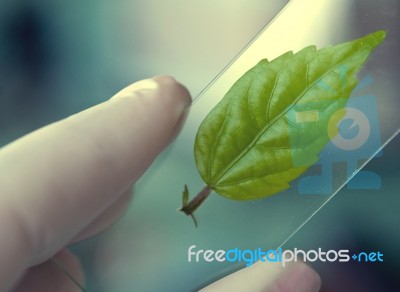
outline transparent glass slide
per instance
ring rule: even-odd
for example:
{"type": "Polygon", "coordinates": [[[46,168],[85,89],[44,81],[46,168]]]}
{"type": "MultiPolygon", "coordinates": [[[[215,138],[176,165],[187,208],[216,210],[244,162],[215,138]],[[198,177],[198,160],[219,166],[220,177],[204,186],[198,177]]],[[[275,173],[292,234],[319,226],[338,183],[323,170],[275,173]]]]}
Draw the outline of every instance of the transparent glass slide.
{"type": "Polygon", "coordinates": [[[395,47],[399,45],[399,37],[392,26],[398,15],[376,14],[377,9],[390,10],[385,4],[394,1],[360,1],[334,0],[299,0],[290,2],[287,6],[227,68],[195,100],[185,127],[176,141],[154,164],[135,186],[135,193],[132,205],[121,221],[110,230],[90,243],[90,257],[86,258],[89,291],[186,291],[195,290],[230,270],[235,269],[238,264],[211,262],[188,262],[187,253],[189,247],[194,244],[199,249],[255,249],[259,247],[266,249],[278,248],[308,220],[341,188],[358,172],[356,176],[347,184],[347,188],[380,188],[380,174],[360,171],[361,167],[376,154],[385,155],[378,151],[399,131],[400,117],[397,113],[399,102],[397,94],[399,90],[398,75],[392,62],[398,62],[394,57],[395,47]],[[239,77],[263,58],[272,59],[289,50],[297,51],[311,44],[321,47],[357,38],[379,29],[388,29],[388,37],[385,43],[378,48],[359,75],[360,82],[347,106],[347,114],[339,124],[340,132],[322,152],[320,161],[294,183],[289,190],[271,197],[254,201],[232,201],[213,193],[196,213],[199,227],[195,228],[191,219],[178,211],[181,201],[183,187],[186,183],[190,188],[192,197],[204,186],[195,165],[193,153],[194,139],[200,123],[239,77]]]}

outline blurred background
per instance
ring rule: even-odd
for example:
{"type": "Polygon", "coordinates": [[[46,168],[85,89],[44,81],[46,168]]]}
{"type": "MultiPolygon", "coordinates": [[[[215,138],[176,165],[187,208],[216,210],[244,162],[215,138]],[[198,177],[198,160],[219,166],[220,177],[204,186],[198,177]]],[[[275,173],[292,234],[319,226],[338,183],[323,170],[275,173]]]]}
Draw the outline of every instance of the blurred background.
{"type": "MultiPolygon", "coordinates": [[[[257,0],[218,1],[146,0],[96,1],[0,0],[0,147],[33,130],[106,100],[121,88],[134,81],[160,74],[171,74],[188,87],[193,96],[197,96],[253,38],[289,2],[282,0],[267,1],[257,0]]],[[[399,270],[400,222],[398,189],[399,167],[398,149],[400,140],[397,136],[385,149],[382,155],[372,160],[365,168],[381,176],[381,188],[377,190],[342,190],[297,233],[285,244],[283,248],[322,249],[341,249],[379,251],[384,252],[384,262],[366,264],[314,263],[323,280],[323,291],[392,291],[397,284],[395,273],[399,270]]],[[[375,96],[383,99],[379,111],[383,143],[400,125],[397,119],[399,83],[399,3],[395,0],[376,1],[372,0],[331,1],[326,0],[307,6],[311,1],[304,1],[304,9],[297,11],[308,19],[323,15],[324,22],[311,23],[306,30],[301,23],[292,23],[286,19],[287,28],[282,26],[281,39],[265,49],[269,57],[293,48],[293,29],[298,26],[296,37],[309,44],[314,41],[310,36],[311,31],[321,30],[319,44],[323,45],[342,41],[380,29],[386,29],[390,32],[387,41],[368,66],[373,73],[375,96]]],[[[162,242],[164,233],[177,234],[158,225],[157,216],[152,217],[139,210],[130,210],[123,222],[107,234],[101,235],[74,248],[81,255],[87,272],[88,291],[131,291],[132,287],[144,291],[157,288],[153,274],[154,266],[145,261],[147,256],[131,258],[129,244],[139,244],[137,252],[146,251],[146,246],[174,245],[169,236],[162,242]],[[148,239],[129,241],[130,228],[135,228],[134,234],[148,239]],[[100,254],[114,246],[114,253],[109,251],[101,260],[100,254]],[[141,225],[132,223],[137,216],[143,220],[141,225]],[[154,228],[149,232],[142,226],[154,228]],[[117,242],[128,238],[125,244],[117,242]],[[119,249],[129,253],[115,252],[119,249]]],[[[159,280],[172,282],[163,285],[175,290],[196,289],[211,279],[221,276],[228,267],[211,266],[189,277],[183,272],[191,267],[180,264],[186,260],[186,250],[191,239],[189,234],[189,239],[183,241],[180,259],[173,263],[162,263],[159,272],[166,266],[181,270],[187,279],[178,285],[174,279],[159,276],[159,280]]],[[[302,223],[294,221],[285,236],[290,234],[302,223]]],[[[241,239],[257,247],[262,239],[241,239]]],[[[207,236],[223,241],[213,229],[207,236]]],[[[170,251],[166,249],[158,252],[168,260],[170,251]]],[[[243,206],[235,204],[226,209],[238,211],[243,206]]],[[[206,240],[193,242],[209,248],[206,240]]],[[[179,161],[172,166],[184,168],[184,162],[179,161]]],[[[166,160],[168,168],[170,159],[162,157],[157,165],[166,160]]],[[[244,208],[243,214],[256,208],[252,206],[244,208]]],[[[226,238],[245,237],[239,233],[226,238]]],[[[161,175],[154,171],[150,175],[161,175]]],[[[187,219],[179,217],[179,222],[187,219]]]]}
{"type": "Polygon", "coordinates": [[[123,87],[134,81],[160,74],[172,75],[185,84],[195,97],[229,62],[284,5],[287,1],[279,0],[268,3],[260,0],[238,1],[233,5],[228,1],[196,1],[124,0],[113,3],[106,1],[65,1],[57,3],[45,0],[0,0],[0,144],[4,144],[43,125],[96,104],[107,99],[123,87]]]}

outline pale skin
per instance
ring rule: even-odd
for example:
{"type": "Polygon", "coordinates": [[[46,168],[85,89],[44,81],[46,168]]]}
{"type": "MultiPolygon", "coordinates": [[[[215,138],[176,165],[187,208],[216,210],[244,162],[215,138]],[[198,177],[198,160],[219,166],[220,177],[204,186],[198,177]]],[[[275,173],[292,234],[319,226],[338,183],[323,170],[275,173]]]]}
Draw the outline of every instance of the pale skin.
{"type": "MultiPolygon", "coordinates": [[[[84,275],[78,258],[66,249],[68,245],[90,237],[106,229],[118,219],[130,203],[132,185],[136,182],[162,150],[174,140],[186,117],[191,101],[188,91],[171,77],[159,76],[132,84],[118,93],[111,99],[94,107],[38,130],[0,149],[0,291],[52,291],[71,292],[80,290],[59,268],[50,258],[55,257],[79,282],[84,283],[84,275]]],[[[303,263],[294,263],[284,268],[273,264],[259,263],[235,273],[206,287],[204,291],[319,291],[320,279],[316,272],[303,263]]]]}

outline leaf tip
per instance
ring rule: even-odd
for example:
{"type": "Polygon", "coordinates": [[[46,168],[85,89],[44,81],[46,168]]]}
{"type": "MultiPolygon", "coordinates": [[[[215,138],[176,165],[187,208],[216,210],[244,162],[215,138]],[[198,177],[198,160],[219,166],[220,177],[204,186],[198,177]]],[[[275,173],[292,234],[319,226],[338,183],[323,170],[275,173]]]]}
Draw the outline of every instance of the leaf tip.
{"type": "Polygon", "coordinates": [[[380,44],[384,41],[387,35],[387,31],[383,30],[380,30],[365,36],[367,43],[369,43],[372,48],[374,48],[380,44]]]}

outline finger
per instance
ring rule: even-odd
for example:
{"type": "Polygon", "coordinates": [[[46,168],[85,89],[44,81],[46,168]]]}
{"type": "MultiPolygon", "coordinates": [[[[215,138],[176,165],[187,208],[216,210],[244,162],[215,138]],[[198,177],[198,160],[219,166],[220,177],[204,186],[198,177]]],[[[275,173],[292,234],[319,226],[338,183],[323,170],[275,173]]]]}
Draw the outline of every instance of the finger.
{"type": "Polygon", "coordinates": [[[30,268],[18,283],[17,286],[12,289],[13,292],[40,291],[76,292],[82,292],[78,285],[73,282],[63,271],[64,268],[80,285],[84,285],[84,280],[83,271],[78,258],[67,250],[63,250],[56,255],[55,258],[62,266],[61,270],[57,263],[49,260],[37,266],[30,268]]]}
{"type": "Polygon", "coordinates": [[[280,292],[289,292],[293,291],[302,292],[316,292],[320,290],[321,282],[319,275],[309,266],[301,262],[293,262],[284,267],[280,263],[262,262],[258,262],[258,263],[234,273],[212,284],[201,290],[202,292],[221,291],[231,291],[242,292],[247,291],[280,292]]]}
{"type": "Polygon", "coordinates": [[[84,240],[97,234],[103,231],[108,228],[118,220],[128,208],[132,198],[132,193],[133,191],[131,186],[126,190],[124,190],[122,195],[120,195],[118,200],[111,206],[107,209],[98,217],[77,235],[70,243],[75,243],[84,240]]]}
{"type": "Polygon", "coordinates": [[[0,238],[7,238],[0,242],[0,263],[13,262],[12,267],[4,273],[0,273],[0,283],[12,277],[17,269],[37,263],[53,255],[108,208],[119,199],[117,195],[139,178],[158,154],[169,142],[190,101],[188,91],[170,77],[158,77],[154,79],[139,82],[121,91],[111,100],[59,122],[41,129],[7,146],[0,151],[0,221],[2,225],[0,231],[0,238]]]}

